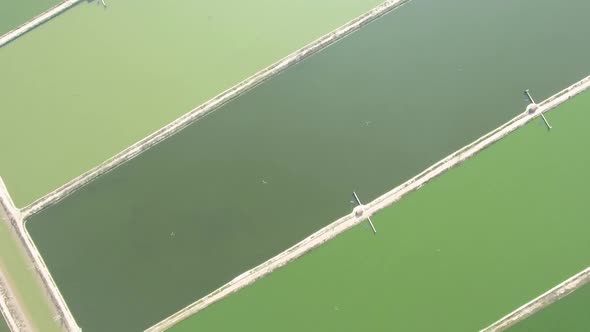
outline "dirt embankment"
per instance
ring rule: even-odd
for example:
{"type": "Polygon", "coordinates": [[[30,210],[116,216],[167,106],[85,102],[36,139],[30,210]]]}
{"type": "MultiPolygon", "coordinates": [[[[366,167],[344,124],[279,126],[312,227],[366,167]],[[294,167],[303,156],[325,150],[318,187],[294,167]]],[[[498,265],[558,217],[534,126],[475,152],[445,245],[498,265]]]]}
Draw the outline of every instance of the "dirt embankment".
{"type": "MultiPolygon", "coordinates": [[[[38,279],[48,298],[48,302],[52,304],[55,311],[61,320],[63,326],[66,331],[80,331],[80,330],[53,279],[40,254],[25,228],[23,219],[20,210],[16,208],[1,178],[0,179],[0,212],[1,222],[8,221],[8,226],[16,240],[23,248],[23,255],[30,260],[38,279]]],[[[26,312],[14,299],[10,305],[18,314],[19,320],[25,322],[26,312]]],[[[4,288],[5,286],[8,294],[12,294],[9,290],[11,286],[8,279],[4,278],[4,288]]],[[[29,328],[33,325],[28,324],[29,328]]]]}
{"type": "Polygon", "coordinates": [[[341,27],[327,34],[269,66],[261,70],[234,86],[218,95],[167,125],[139,141],[97,166],[79,176],[24,208],[22,212],[25,219],[48,206],[60,201],[97,177],[104,174],[137,156],[148,149],[216,110],[225,104],[301,61],[333,44],[371,22],[379,18],[411,0],[388,0],[364,14],[352,20],[341,27]]]}
{"type": "Polygon", "coordinates": [[[2,47],[19,37],[35,28],[54,17],[60,14],[73,6],[83,0],[65,0],[65,1],[46,11],[13,30],[10,31],[1,36],[0,37],[0,47],[2,47]]]}
{"type": "MultiPolygon", "coordinates": [[[[3,272],[4,268],[0,263],[0,312],[12,332],[31,331],[30,324],[26,317],[25,312],[22,308],[16,297],[12,291],[8,281],[3,272]]],[[[5,218],[3,211],[0,211],[0,219],[5,218]]],[[[2,219],[0,222],[4,222],[2,219]]]]}
{"type": "Polygon", "coordinates": [[[481,330],[481,332],[492,332],[503,331],[550,305],[572,293],[581,287],[590,282],[590,266],[584,270],[573,276],[536,298],[520,307],[486,328],[481,330]]]}
{"type": "Polygon", "coordinates": [[[534,112],[525,111],[506,123],[443,159],[408,181],[379,197],[373,201],[365,205],[365,213],[359,217],[352,213],[339,219],[316,232],[302,241],[258,266],[240,275],[225,285],[146,330],[146,332],[156,332],[163,331],[214,303],[263,277],[268,274],[363,221],[368,217],[396,202],[409,192],[417,189],[445,171],[463,162],[495,142],[544,113],[552,109],[576,95],[590,88],[590,75],[582,80],[561,91],[540,103],[534,112]]]}

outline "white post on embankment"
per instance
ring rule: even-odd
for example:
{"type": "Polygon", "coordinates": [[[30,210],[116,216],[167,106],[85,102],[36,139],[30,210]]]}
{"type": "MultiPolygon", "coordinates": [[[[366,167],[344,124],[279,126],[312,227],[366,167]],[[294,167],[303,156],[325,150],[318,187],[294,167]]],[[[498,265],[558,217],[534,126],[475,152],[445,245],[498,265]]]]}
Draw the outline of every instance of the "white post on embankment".
{"type": "Polygon", "coordinates": [[[545,116],[543,115],[545,114],[541,114],[541,117],[548,128],[549,130],[553,128],[552,127],[548,122],[545,116]]]}
{"type": "MultiPolygon", "coordinates": [[[[530,104],[527,108],[527,111],[532,112],[534,112],[538,107],[531,95],[529,89],[526,89],[524,92],[527,97],[529,100],[530,104]]],[[[542,112],[541,111],[540,115],[545,124],[550,131],[552,128],[548,121],[542,112]]]]}
{"type": "Polygon", "coordinates": [[[531,95],[529,89],[526,89],[524,92],[527,97],[528,98],[530,103],[532,104],[536,104],[531,95]]]}
{"type": "MultiPolygon", "coordinates": [[[[358,205],[357,206],[355,210],[355,215],[360,218],[361,218],[365,211],[364,210],[364,205],[363,205],[355,191],[353,191],[353,195],[358,205]]],[[[371,227],[374,234],[378,233],[377,232],[375,227],[370,218],[370,215],[367,215],[366,217],[370,226],[371,227]]]]}

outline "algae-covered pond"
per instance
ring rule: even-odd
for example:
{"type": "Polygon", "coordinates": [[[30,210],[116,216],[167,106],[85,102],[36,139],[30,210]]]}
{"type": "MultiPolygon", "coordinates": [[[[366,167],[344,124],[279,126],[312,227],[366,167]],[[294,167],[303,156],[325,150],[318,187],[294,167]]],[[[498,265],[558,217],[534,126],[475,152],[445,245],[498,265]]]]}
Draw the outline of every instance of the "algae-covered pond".
{"type": "MultiPolygon", "coordinates": [[[[170,332],[209,331],[276,331],[278,325],[282,331],[442,331],[465,332],[478,331],[590,265],[590,244],[588,240],[590,212],[587,208],[590,176],[585,170],[590,163],[590,154],[582,152],[590,134],[586,127],[590,117],[590,91],[546,114],[554,129],[548,132],[541,119],[537,119],[374,216],[373,221],[379,232],[374,236],[365,222],[301,258],[175,326],[170,332]]],[[[583,289],[525,321],[514,331],[584,331],[588,326],[588,291],[583,289]]]]}
{"type": "Polygon", "coordinates": [[[151,325],[296,242],[350,210],[350,191],[355,190],[367,201],[406,180],[439,159],[524,110],[522,91],[530,87],[539,100],[581,78],[590,64],[590,45],[585,43],[584,10],[590,5],[582,0],[565,3],[525,0],[509,5],[495,2],[458,0],[444,1],[420,0],[403,7],[245,95],[59,203],[31,218],[27,225],[73,313],[85,331],[137,331],[151,325]],[[531,55],[530,51],[549,43],[553,46],[531,55]],[[567,32],[568,38],[555,38],[567,32]],[[537,20],[524,20],[533,15],[537,20]]]}
{"type": "MultiPolygon", "coordinates": [[[[5,124],[0,132],[0,149],[3,155],[0,171],[17,205],[24,206],[91,168],[197,106],[272,63],[375,6],[383,0],[248,0],[201,1],[187,0],[168,1],[150,0],[107,0],[107,10],[97,1],[84,1],[0,50],[0,122],[5,124]]],[[[0,0],[2,2],[19,3],[24,0],[0,0]]],[[[5,14],[0,7],[0,23],[5,14]]]]}

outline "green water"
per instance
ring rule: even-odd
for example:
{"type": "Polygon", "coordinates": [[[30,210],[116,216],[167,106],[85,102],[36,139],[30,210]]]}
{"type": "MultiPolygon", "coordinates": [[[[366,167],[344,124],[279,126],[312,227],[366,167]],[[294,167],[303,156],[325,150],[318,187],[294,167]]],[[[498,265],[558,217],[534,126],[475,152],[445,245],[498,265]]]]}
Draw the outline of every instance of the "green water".
{"type": "MultiPolygon", "coordinates": [[[[478,331],[543,292],[590,265],[590,243],[588,239],[590,211],[587,207],[590,156],[584,148],[590,137],[590,133],[586,128],[590,119],[590,92],[547,115],[554,129],[549,133],[540,119],[531,123],[373,217],[378,233],[374,236],[367,224],[361,224],[303,257],[228,298],[177,325],[171,332],[198,331],[396,331],[478,331]]],[[[558,326],[565,327],[589,321],[581,313],[589,308],[580,305],[563,319],[574,319],[558,326]]],[[[534,329],[525,331],[571,331],[566,328],[534,329]]]]}
{"type": "Polygon", "coordinates": [[[84,2],[0,50],[0,150],[3,156],[0,171],[18,206],[23,206],[44,195],[240,81],[376,5],[383,0],[235,0],[213,1],[176,0],[172,6],[169,1],[149,0],[107,0],[108,9],[104,10],[99,1],[84,2]]]}
{"type": "Polygon", "coordinates": [[[269,258],[350,210],[350,192],[356,190],[367,201],[391,188],[524,109],[522,90],[530,88],[539,100],[583,77],[590,63],[590,46],[585,41],[584,12],[590,5],[584,1],[569,2],[567,6],[548,1],[520,1],[512,5],[491,2],[419,0],[408,5],[265,84],[137,158],[91,184],[59,204],[33,217],[28,226],[67,302],[85,331],[135,331],[149,326],[228,281],[245,270],[269,258]],[[550,41],[555,46],[531,56],[528,51],[550,41]],[[538,21],[523,21],[525,15],[533,15],[538,21]],[[571,32],[567,38],[556,38],[561,32],[571,32]],[[520,33],[526,27],[531,34],[520,33]]]}
{"type": "Polygon", "coordinates": [[[543,332],[565,331],[572,332],[587,332],[590,326],[590,315],[588,314],[590,309],[590,285],[586,285],[565,298],[553,304],[549,307],[528,318],[509,330],[511,332],[524,332],[528,331],[543,332]]]}
{"type": "Polygon", "coordinates": [[[0,0],[0,35],[12,30],[28,21],[29,20],[43,12],[61,2],[60,0],[0,0]]]}
{"type": "Polygon", "coordinates": [[[7,325],[7,324],[2,315],[0,315],[0,332],[10,332],[10,330],[7,325]]]}

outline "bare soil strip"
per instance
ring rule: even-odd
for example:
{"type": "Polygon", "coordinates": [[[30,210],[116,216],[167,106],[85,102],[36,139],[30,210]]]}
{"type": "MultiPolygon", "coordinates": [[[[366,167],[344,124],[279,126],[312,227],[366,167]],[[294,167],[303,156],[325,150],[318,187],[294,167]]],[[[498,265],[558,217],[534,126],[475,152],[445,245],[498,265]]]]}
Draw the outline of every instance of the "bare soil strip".
{"type": "MultiPolygon", "coordinates": [[[[17,304],[14,300],[14,297],[2,272],[1,265],[0,268],[0,311],[11,331],[14,332],[20,331],[26,329],[24,321],[24,311],[17,304]]],[[[0,222],[5,222],[2,220],[9,220],[9,214],[8,210],[12,209],[12,214],[17,213],[11,199],[6,192],[4,184],[0,177],[0,204],[2,204],[2,208],[0,208],[0,222]]]]}
{"type": "Polygon", "coordinates": [[[263,277],[278,268],[297,258],[363,221],[368,217],[400,200],[406,194],[417,189],[435,177],[447,170],[461,163],[505,136],[543,113],[552,109],[590,87],[590,76],[587,77],[543,101],[533,113],[525,111],[503,125],[455,152],[406,182],[381,196],[364,206],[364,213],[358,217],[354,212],[335,221],[283,252],[256,267],[242,274],[223,286],[146,330],[146,332],[156,332],[163,331],[214,303],[263,277]]]}
{"type": "Polygon", "coordinates": [[[354,19],[337,29],[327,34],[271,65],[263,69],[229,89],[220,94],[134,144],[97,166],[22,209],[23,218],[26,219],[35,213],[59,201],[99,176],[106,173],[127,161],[137,156],[148,149],[214,111],[230,101],[299,62],[331,45],[391,11],[411,0],[388,0],[370,11],[354,19]]]}
{"type": "Polygon", "coordinates": [[[529,302],[520,307],[486,328],[481,330],[481,332],[492,332],[503,331],[550,305],[572,293],[586,284],[590,282],[590,266],[584,270],[580,272],[561,283],[529,302]]]}
{"type": "Polygon", "coordinates": [[[24,312],[16,300],[9,287],[8,288],[8,284],[0,269],[0,311],[6,322],[9,328],[12,332],[29,331],[29,324],[26,322],[24,312]]]}
{"type": "Polygon", "coordinates": [[[0,37],[0,47],[2,47],[45,22],[65,11],[81,1],[82,0],[65,0],[65,1],[44,12],[27,22],[17,28],[6,33],[0,37]]]}
{"type": "MultiPolygon", "coordinates": [[[[55,310],[58,314],[66,331],[81,331],[76,322],[72,314],[55,283],[39,252],[25,228],[21,213],[15,206],[1,178],[0,179],[0,216],[3,216],[8,221],[11,228],[17,236],[20,243],[24,246],[26,253],[26,257],[31,260],[34,267],[55,310]]],[[[8,286],[7,282],[4,286],[8,286]]],[[[18,310],[22,313],[24,311],[18,310]]],[[[25,316],[23,313],[21,316],[25,316]]]]}

